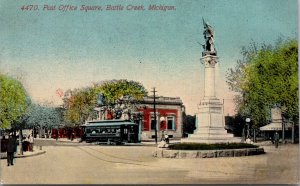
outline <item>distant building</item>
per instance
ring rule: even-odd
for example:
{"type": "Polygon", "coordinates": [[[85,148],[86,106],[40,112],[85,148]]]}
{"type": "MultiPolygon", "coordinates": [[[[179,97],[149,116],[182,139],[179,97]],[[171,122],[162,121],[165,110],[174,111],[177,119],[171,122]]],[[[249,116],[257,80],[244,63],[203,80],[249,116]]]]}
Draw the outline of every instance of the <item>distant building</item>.
{"type": "MultiPolygon", "coordinates": [[[[181,138],[182,136],[183,112],[185,112],[185,108],[182,101],[179,97],[170,97],[156,96],[156,110],[157,132],[158,140],[160,140],[162,135],[162,131],[164,131],[168,134],[170,138],[181,138]]],[[[139,101],[136,105],[137,109],[135,112],[131,112],[131,118],[134,122],[139,123],[141,135],[142,140],[155,138],[155,133],[154,110],[154,101],[153,96],[148,96],[139,101]]],[[[106,114],[101,114],[101,110],[99,107],[94,109],[97,113],[97,118],[94,118],[94,120],[112,119],[115,113],[108,111],[104,113],[106,114]]],[[[125,120],[126,118],[120,118],[125,120]]]]}
{"type": "MultiPolygon", "coordinates": [[[[179,97],[167,97],[157,96],[156,99],[156,114],[158,141],[161,137],[162,131],[166,131],[170,138],[182,138],[182,134],[183,112],[185,112],[185,108],[182,101],[179,97]]],[[[155,133],[154,110],[154,101],[153,96],[143,97],[138,106],[138,110],[142,116],[142,139],[148,139],[155,138],[155,133]]]]}

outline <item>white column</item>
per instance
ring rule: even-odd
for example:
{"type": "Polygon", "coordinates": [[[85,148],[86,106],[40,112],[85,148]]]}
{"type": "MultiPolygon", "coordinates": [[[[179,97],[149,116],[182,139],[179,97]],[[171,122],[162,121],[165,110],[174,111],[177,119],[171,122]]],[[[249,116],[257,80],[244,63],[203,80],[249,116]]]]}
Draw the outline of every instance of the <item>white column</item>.
{"type": "Polygon", "coordinates": [[[204,64],[205,68],[205,72],[204,87],[204,97],[215,97],[215,65],[217,62],[217,60],[218,58],[214,56],[206,56],[201,59],[204,64]]]}
{"type": "Polygon", "coordinates": [[[215,97],[215,67],[211,67],[210,65],[206,65],[205,68],[205,92],[204,96],[207,97],[215,97]]]}

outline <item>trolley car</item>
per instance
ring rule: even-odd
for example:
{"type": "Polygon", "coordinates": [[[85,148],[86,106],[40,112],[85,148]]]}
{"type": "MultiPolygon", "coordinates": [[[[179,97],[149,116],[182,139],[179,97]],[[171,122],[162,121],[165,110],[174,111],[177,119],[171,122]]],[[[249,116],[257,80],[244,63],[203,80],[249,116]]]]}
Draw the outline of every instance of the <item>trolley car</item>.
{"type": "Polygon", "coordinates": [[[90,121],[85,124],[81,126],[84,132],[82,139],[83,140],[89,143],[90,142],[105,142],[109,144],[112,143],[121,144],[126,142],[129,143],[135,143],[139,142],[139,125],[133,122],[125,120],[104,120],[100,121],[90,121]]]}

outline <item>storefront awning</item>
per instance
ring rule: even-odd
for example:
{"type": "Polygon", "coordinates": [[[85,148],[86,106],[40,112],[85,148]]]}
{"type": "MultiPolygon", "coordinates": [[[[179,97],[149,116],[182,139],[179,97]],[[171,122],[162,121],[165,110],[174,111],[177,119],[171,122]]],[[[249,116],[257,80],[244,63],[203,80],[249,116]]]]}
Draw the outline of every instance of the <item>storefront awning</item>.
{"type": "MultiPolygon", "coordinates": [[[[271,123],[262,127],[260,127],[260,130],[263,131],[281,131],[282,129],[282,123],[271,123]]],[[[287,130],[292,127],[290,123],[287,123],[285,126],[285,130],[287,130]]]]}

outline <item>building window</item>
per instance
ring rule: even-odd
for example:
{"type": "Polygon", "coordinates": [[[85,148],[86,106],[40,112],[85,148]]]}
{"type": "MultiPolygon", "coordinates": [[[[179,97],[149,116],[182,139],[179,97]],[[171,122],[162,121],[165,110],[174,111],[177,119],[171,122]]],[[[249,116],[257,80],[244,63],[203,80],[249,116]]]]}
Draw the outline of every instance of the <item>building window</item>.
{"type": "Polygon", "coordinates": [[[168,116],[167,119],[167,129],[171,130],[175,130],[175,117],[173,116],[168,116]]]}
{"type": "Polygon", "coordinates": [[[155,130],[155,126],[157,126],[155,124],[154,117],[151,117],[151,130],[155,130]]]}
{"type": "MultiPolygon", "coordinates": [[[[157,124],[155,124],[154,117],[155,116],[151,116],[151,130],[155,130],[155,128],[157,124]]],[[[158,123],[158,117],[157,115],[156,123],[158,123]]],[[[158,128],[157,127],[157,129],[158,129],[158,128]]]]}

